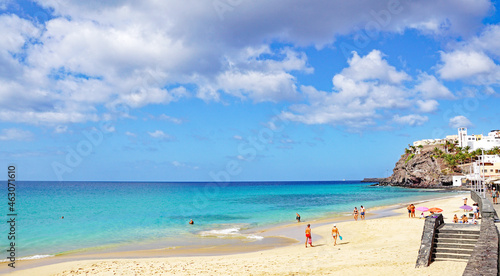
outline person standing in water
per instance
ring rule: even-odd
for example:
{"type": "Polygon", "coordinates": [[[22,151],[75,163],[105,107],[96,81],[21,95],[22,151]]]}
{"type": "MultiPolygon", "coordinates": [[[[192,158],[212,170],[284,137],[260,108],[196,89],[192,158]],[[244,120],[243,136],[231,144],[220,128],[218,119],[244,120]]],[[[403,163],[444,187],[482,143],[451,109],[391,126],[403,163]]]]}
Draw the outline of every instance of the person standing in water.
{"type": "Polygon", "coordinates": [[[334,240],[334,246],[336,245],[337,237],[340,236],[338,228],[337,229],[336,224],[334,224],[332,230],[332,236],[334,240]]]}
{"type": "Polygon", "coordinates": [[[296,218],[297,222],[300,222],[301,217],[300,216],[297,212],[296,214],[296,218]]]}
{"type": "Polygon", "coordinates": [[[307,247],[308,242],[310,246],[313,247],[312,242],[312,236],[311,231],[310,224],[308,224],[306,230],[305,229],[306,240],[305,245],[306,249],[307,247]]]}

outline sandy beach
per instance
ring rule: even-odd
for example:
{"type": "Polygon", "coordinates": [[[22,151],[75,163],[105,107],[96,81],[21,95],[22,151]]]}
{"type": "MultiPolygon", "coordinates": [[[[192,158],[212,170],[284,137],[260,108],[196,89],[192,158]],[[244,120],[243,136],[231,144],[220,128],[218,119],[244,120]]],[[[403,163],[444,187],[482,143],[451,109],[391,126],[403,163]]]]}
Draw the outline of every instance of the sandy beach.
{"type": "MultiPolygon", "coordinates": [[[[104,257],[93,260],[73,261],[16,271],[11,275],[440,275],[445,272],[449,275],[462,275],[467,262],[451,262],[445,261],[435,262],[426,268],[414,268],[419,248],[424,219],[419,219],[420,212],[417,211],[416,218],[409,219],[405,205],[394,210],[395,216],[376,218],[369,217],[365,220],[337,222],[331,221],[311,222],[314,248],[305,248],[304,244],[305,238],[288,246],[247,253],[189,257],[180,257],[108,259],[104,257]],[[330,234],[333,223],[336,223],[343,240],[334,245],[330,234]]],[[[459,209],[463,202],[464,193],[453,196],[415,204],[416,206],[437,207],[442,208],[445,221],[450,224],[453,214],[463,214],[463,210],[459,209]]],[[[283,232],[294,233],[293,237],[287,236],[288,238],[303,237],[307,222],[281,227],[283,232]]],[[[270,235],[277,235],[280,231],[274,229],[266,233],[270,235]]],[[[367,212],[378,212],[368,208],[367,212]]],[[[470,197],[468,204],[472,204],[470,197]]]]}

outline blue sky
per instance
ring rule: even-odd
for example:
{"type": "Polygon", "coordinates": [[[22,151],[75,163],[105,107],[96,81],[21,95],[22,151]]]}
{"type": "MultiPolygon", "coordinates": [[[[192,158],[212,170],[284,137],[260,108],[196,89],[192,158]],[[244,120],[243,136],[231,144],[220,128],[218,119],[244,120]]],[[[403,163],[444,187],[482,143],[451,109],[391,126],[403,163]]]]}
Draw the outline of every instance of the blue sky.
{"type": "Polygon", "coordinates": [[[457,127],[468,127],[473,134],[500,128],[500,27],[497,2],[482,0],[411,1],[407,0],[370,1],[250,1],[240,0],[140,2],[118,1],[20,1],[0,0],[0,91],[0,162],[5,169],[12,163],[17,166],[19,180],[191,181],[334,180],[387,176],[407,145],[416,140],[455,134],[457,127]]]}

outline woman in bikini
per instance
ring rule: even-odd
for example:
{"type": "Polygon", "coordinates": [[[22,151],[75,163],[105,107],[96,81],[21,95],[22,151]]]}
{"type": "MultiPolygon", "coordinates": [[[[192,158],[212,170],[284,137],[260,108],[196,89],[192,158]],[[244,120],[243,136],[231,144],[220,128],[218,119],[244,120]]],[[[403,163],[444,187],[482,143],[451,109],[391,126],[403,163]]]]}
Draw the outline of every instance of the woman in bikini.
{"type": "Polygon", "coordinates": [[[313,247],[312,242],[312,238],[310,224],[308,224],[306,230],[305,229],[306,240],[305,245],[306,249],[307,247],[308,242],[310,246],[313,247]]]}
{"type": "Polygon", "coordinates": [[[334,240],[334,246],[336,245],[337,237],[340,236],[338,228],[336,228],[336,224],[334,224],[332,230],[332,236],[334,240]]]}
{"type": "Polygon", "coordinates": [[[357,207],[354,207],[353,216],[354,214],[354,218],[357,222],[358,216],[358,211],[357,207]]]}

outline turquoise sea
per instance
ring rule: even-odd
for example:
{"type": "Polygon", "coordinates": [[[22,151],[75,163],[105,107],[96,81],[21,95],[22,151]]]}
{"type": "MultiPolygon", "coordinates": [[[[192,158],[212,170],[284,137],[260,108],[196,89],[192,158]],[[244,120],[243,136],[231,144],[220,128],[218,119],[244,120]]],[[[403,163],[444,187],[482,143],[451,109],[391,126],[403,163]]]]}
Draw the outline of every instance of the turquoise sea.
{"type": "MultiPolygon", "coordinates": [[[[251,231],[263,227],[295,222],[295,213],[298,212],[305,221],[334,216],[343,216],[352,212],[353,207],[363,205],[368,209],[379,206],[418,201],[424,198],[443,196],[444,192],[393,187],[378,187],[356,181],[302,182],[252,182],[222,183],[166,183],[110,182],[26,182],[18,181],[16,193],[16,241],[18,258],[42,258],[92,248],[119,245],[132,246],[147,242],[161,241],[162,246],[179,243],[194,237],[201,238],[205,237],[238,238],[257,240],[263,238],[251,231]],[[194,219],[195,225],[187,225],[190,219],[194,219]]],[[[7,223],[1,223],[2,248],[7,247],[7,223]]],[[[6,201],[4,210],[8,210],[6,201]]]]}

